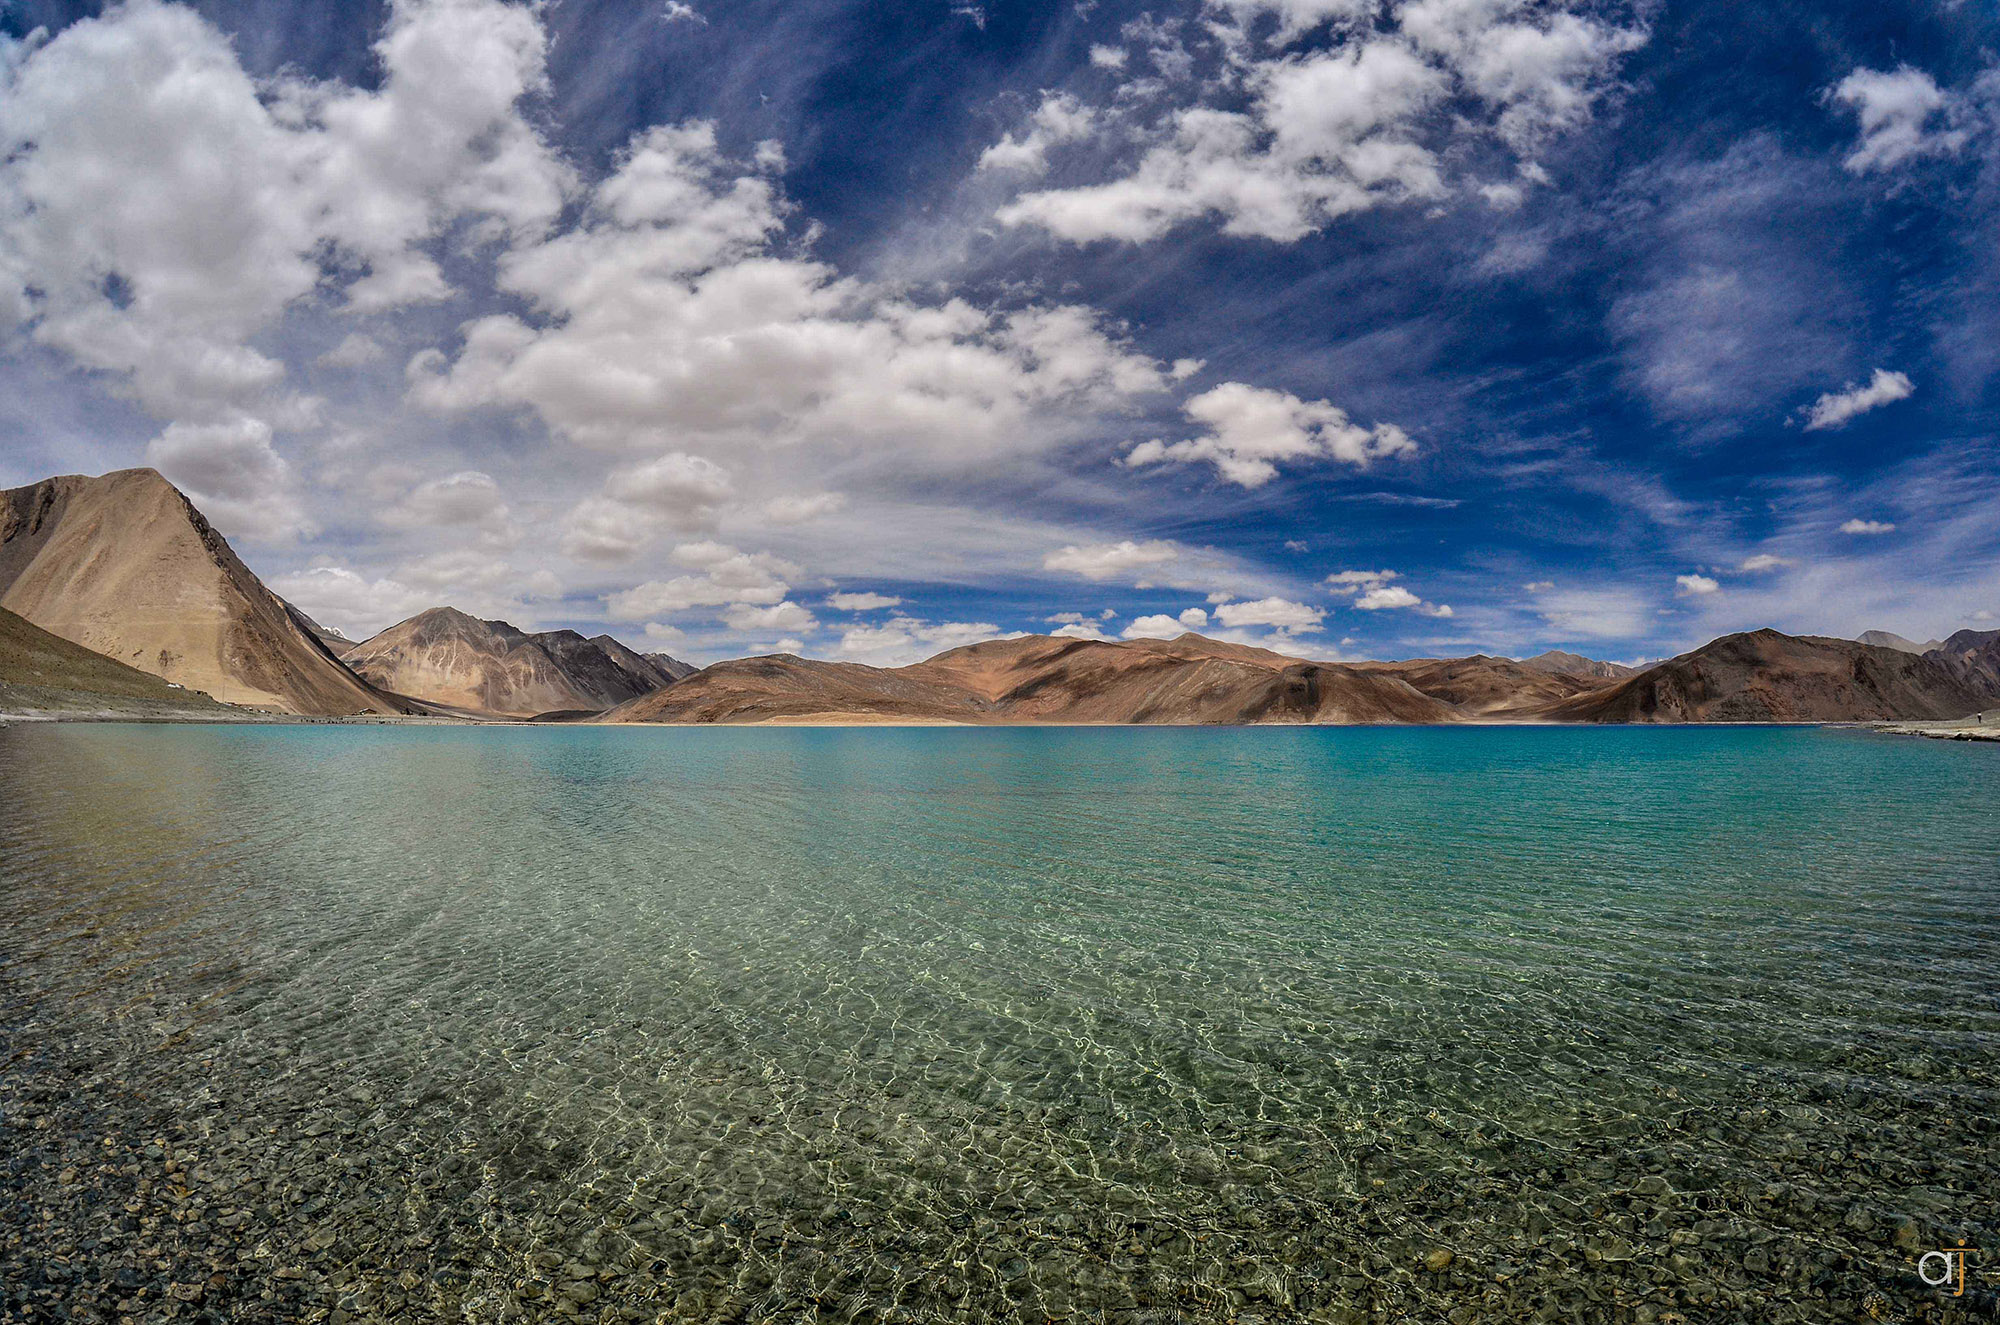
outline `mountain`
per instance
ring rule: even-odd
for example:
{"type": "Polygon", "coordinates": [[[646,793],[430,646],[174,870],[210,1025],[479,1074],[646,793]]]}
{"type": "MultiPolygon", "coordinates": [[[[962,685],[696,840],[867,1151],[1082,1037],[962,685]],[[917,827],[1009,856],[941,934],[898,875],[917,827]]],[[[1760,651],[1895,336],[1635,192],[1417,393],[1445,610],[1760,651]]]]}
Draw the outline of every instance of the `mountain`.
{"type": "Polygon", "coordinates": [[[1839,639],[1788,636],[1769,629],[1726,636],[1609,687],[1581,694],[1543,709],[1539,715],[1553,721],[1600,722],[1797,722],[1956,718],[1979,710],[1988,697],[1935,658],[1839,639]]]}
{"type": "Polygon", "coordinates": [[[96,477],[62,476],[0,493],[0,606],[74,644],[229,703],[310,716],[401,712],[407,707],[350,672],[285,603],[265,587],[185,497],[154,470],[133,468],[96,477]]]}
{"type": "Polygon", "coordinates": [[[1620,664],[1592,659],[1578,654],[1555,650],[1549,650],[1520,662],[1519,666],[1533,672],[1604,679],[1620,679],[1633,675],[1638,669],[1620,664]]]}
{"type": "Polygon", "coordinates": [[[2000,699],[2000,630],[1981,632],[1967,630],[1956,633],[1925,655],[1938,661],[1960,680],[1990,699],[2000,699]]]}
{"type": "Polygon", "coordinates": [[[1920,644],[1892,632],[1869,629],[1857,637],[1857,642],[1878,647],[1885,647],[1912,654],[1924,654],[1941,647],[1942,642],[1935,640],[1920,644]]]}
{"type": "Polygon", "coordinates": [[[1422,723],[1458,721],[1455,710],[1397,678],[1339,665],[1311,662],[1189,634],[1170,641],[1111,642],[1035,636],[989,641],[948,651],[922,663],[894,669],[812,661],[786,654],[717,664],[603,715],[616,722],[740,722],[815,718],[828,720],[879,719],[995,723],[1018,722],[1211,724],[1252,723],[1422,723]]]}
{"type": "Polygon", "coordinates": [[[180,687],[43,630],[13,612],[0,608],[0,712],[10,713],[150,717],[217,717],[241,713],[198,692],[180,687]]]}
{"type": "Polygon", "coordinates": [[[678,680],[693,674],[700,669],[692,664],[679,660],[664,652],[655,652],[642,655],[673,680],[678,680]]]}
{"type": "MultiPolygon", "coordinates": [[[[1529,717],[1545,706],[1612,684],[1602,676],[1582,671],[1550,671],[1502,658],[1475,655],[1458,659],[1420,659],[1401,662],[1356,664],[1359,669],[1393,674],[1416,689],[1457,709],[1463,716],[1484,718],[1529,717]]],[[[1574,655],[1552,655],[1570,658],[1585,666],[1613,667],[1574,655]]]]}
{"type": "Polygon", "coordinates": [[[531,634],[502,621],[482,620],[448,607],[428,610],[353,646],[343,656],[348,665],[375,684],[419,699],[476,715],[527,717],[554,712],[598,712],[656,690],[673,679],[662,667],[605,635],[592,640],[568,630],[531,634]]]}

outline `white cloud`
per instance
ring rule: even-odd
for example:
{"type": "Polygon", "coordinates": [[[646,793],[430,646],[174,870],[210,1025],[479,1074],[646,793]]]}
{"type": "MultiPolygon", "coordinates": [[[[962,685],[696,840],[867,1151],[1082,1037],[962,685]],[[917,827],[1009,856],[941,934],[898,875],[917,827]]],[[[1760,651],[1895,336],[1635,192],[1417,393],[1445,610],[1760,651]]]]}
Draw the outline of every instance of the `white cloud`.
{"type": "Polygon", "coordinates": [[[904,599],[872,592],[861,592],[843,591],[830,594],[825,601],[828,606],[840,611],[861,612],[878,610],[900,606],[904,599]]]}
{"type": "Polygon", "coordinates": [[[1124,540],[1117,543],[1066,546],[1045,556],[1042,567],[1046,570],[1067,572],[1098,582],[1122,578],[1137,573],[1136,588],[1150,588],[1149,573],[1151,568],[1162,567],[1178,560],[1182,551],[1175,543],[1159,540],[1140,542],[1124,540]]]}
{"type": "Polygon", "coordinates": [[[723,619],[729,628],[742,633],[796,632],[809,633],[818,628],[818,623],[809,610],[794,602],[788,600],[766,606],[743,604],[732,605],[723,612],[723,619]]]}
{"type": "Polygon", "coordinates": [[[1308,632],[1318,630],[1324,619],[1324,610],[1279,597],[1268,597],[1256,601],[1223,603],[1215,608],[1214,616],[1222,625],[1233,628],[1266,626],[1287,632],[1308,632]]]}
{"type": "Polygon", "coordinates": [[[428,593],[387,578],[370,580],[345,567],[326,565],[269,579],[272,590],[320,623],[339,629],[358,642],[393,624],[436,605],[428,593]]]}
{"type": "Polygon", "coordinates": [[[1589,590],[1572,589],[1546,594],[1537,604],[1544,620],[1556,633],[1559,639],[1629,639],[1646,635],[1654,626],[1649,602],[1628,591],[1619,589],[1589,590]]]}
{"type": "Polygon", "coordinates": [[[1893,523],[1857,518],[1851,518],[1841,525],[1839,531],[1844,534],[1866,536],[1884,535],[1894,531],[1897,526],[1893,523]]]}
{"type": "Polygon", "coordinates": [[[845,631],[833,652],[838,658],[883,667],[898,667],[921,661],[940,652],[989,639],[1007,637],[996,624],[981,622],[952,622],[934,623],[907,616],[895,616],[882,625],[852,626],[845,631]]]}
{"type": "Polygon", "coordinates": [[[1359,589],[1377,586],[1399,579],[1398,574],[1390,569],[1377,570],[1345,570],[1327,575],[1325,583],[1340,589],[1359,589]]]}
{"type": "Polygon", "coordinates": [[[686,533],[713,528],[720,509],[734,494],[728,472],[707,458],[671,452],[649,462],[615,471],[606,479],[602,494],[585,499],[572,511],[562,544],[564,551],[580,559],[610,564],[628,561],[663,532],[686,533]]]}
{"type": "Polygon", "coordinates": [[[1527,592],[1533,594],[1545,593],[1555,588],[1554,582],[1547,580],[1526,582],[1522,587],[1527,592]]]}
{"type": "Polygon", "coordinates": [[[1676,584],[1680,593],[1689,596],[1702,596],[1714,594],[1719,591],[1720,585],[1718,581],[1710,577],[1696,573],[1676,576],[1676,584]]]}
{"type": "Polygon", "coordinates": [[[1096,113],[1067,93],[1047,93],[1020,135],[1010,134],[984,151],[978,161],[977,169],[1015,172],[1039,176],[1047,170],[1047,153],[1050,148],[1089,137],[1093,130],[1096,113]]]}
{"type": "Polygon", "coordinates": [[[1120,47],[1105,45],[1095,45],[1090,48],[1089,57],[1093,66],[1113,70],[1123,70],[1128,62],[1127,52],[1120,47]]]}
{"type": "Polygon", "coordinates": [[[1418,607],[1422,601],[1418,595],[1401,586],[1377,586],[1367,590],[1354,599],[1353,606],[1361,610],[1372,611],[1418,607]]]}
{"type": "MultiPolygon", "coordinates": [[[[428,247],[452,229],[468,244],[487,236],[534,234],[558,213],[570,176],[515,107],[542,84],[545,35],[533,9],[490,0],[401,0],[375,48],[381,72],[376,90],[245,73],[228,39],[189,6],[134,0],[18,47],[0,67],[0,318],[109,381],[167,427],[155,444],[160,460],[184,474],[225,529],[257,537],[291,537],[308,525],[273,444],[273,434],[317,426],[320,404],[287,388],[285,366],[259,346],[288,310],[325,292],[344,295],[349,307],[371,311],[448,292],[428,247]]],[[[335,367],[367,358],[368,339],[349,337],[326,356],[335,367]]]]}
{"type": "Polygon", "coordinates": [[[663,581],[649,581],[606,597],[607,609],[613,621],[642,621],[677,612],[706,607],[774,606],[786,601],[790,580],[800,574],[800,568],[769,553],[744,553],[733,547],[710,541],[677,546],[671,560],[697,572],[663,581]]]}
{"type": "Polygon", "coordinates": [[[1053,637],[1103,641],[1111,639],[1096,623],[1075,622],[1063,625],[1049,632],[1053,637]]]}
{"type": "Polygon", "coordinates": [[[1135,467],[1160,463],[1209,462],[1225,479],[1246,488],[1257,488],[1277,476],[1277,462],[1328,458],[1363,468],[1377,458],[1415,454],[1416,446],[1400,428],[1382,423],[1370,429],[1351,422],[1345,412],[1324,400],[1307,402],[1284,392],[1230,381],[1189,399],[1183,406],[1186,416],[1210,430],[1203,436],[1170,444],[1157,440],[1141,443],[1125,455],[1124,464],[1135,467]]]}
{"type": "Polygon", "coordinates": [[[1889,170],[1920,157],[1957,154],[1969,139],[1967,131],[1954,125],[1962,118],[1964,108],[1957,97],[1940,89],[1928,73],[1904,64],[1892,72],[1857,67],[1829,91],[1829,99],[1853,110],[1858,121],[1860,140],[1843,164],[1849,172],[1858,174],[1889,170]]]}
{"type": "Polygon", "coordinates": [[[771,522],[784,525],[802,524],[842,510],[848,505],[846,495],[836,492],[824,492],[814,494],[781,496],[768,500],[762,508],[763,516],[771,522]]]}
{"type": "Polygon", "coordinates": [[[331,349],[320,355],[317,362],[325,366],[348,368],[364,367],[382,361],[386,356],[387,352],[382,345],[371,337],[362,333],[354,332],[347,335],[331,349]]]}
{"type": "Polygon", "coordinates": [[[174,422],[147,445],[147,461],[188,493],[202,511],[226,533],[267,542],[289,541],[314,530],[294,493],[289,466],[272,447],[272,429],[266,421],[248,414],[205,424],[174,422]]]}
{"type": "Polygon", "coordinates": [[[691,5],[682,0],[667,0],[663,13],[663,20],[669,23],[688,21],[705,26],[708,20],[691,5]]]}
{"type": "Polygon", "coordinates": [[[1856,416],[1909,397],[1915,391],[1911,379],[1902,372],[1887,371],[1877,368],[1867,384],[1850,384],[1840,392],[1822,394],[1807,411],[1806,430],[1840,428],[1856,416]]]}
{"type": "Polygon", "coordinates": [[[511,543],[516,535],[509,508],[495,479],[481,471],[463,471],[422,483],[382,514],[384,522],[394,526],[424,528],[456,527],[481,529],[490,543],[511,543]]]}
{"type": "MultiPolygon", "coordinates": [[[[1171,639],[1189,631],[1200,631],[1208,625],[1209,617],[1206,611],[1197,607],[1185,609],[1177,615],[1158,614],[1136,617],[1121,634],[1124,639],[1171,639]]],[[[1102,638],[1101,635],[1094,634],[1087,637],[1102,638]]]]}
{"type": "Polygon", "coordinates": [[[1738,570],[1747,573],[1762,573],[1790,567],[1796,564],[1793,560],[1772,554],[1765,553],[1752,555],[1739,564],[1738,570]]]}
{"type": "MultiPolygon", "coordinates": [[[[1447,164],[1459,146],[1489,136],[1532,165],[1532,154],[1551,137],[1585,123],[1621,57],[1645,42],[1644,30],[1601,21],[1576,4],[1512,0],[1417,0],[1396,6],[1386,27],[1362,20],[1375,6],[1352,0],[1219,0],[1208,52],[1223,66],[1221,75],[1205,83],[1185,79],[1185,69],[1166,71],[1167,83],[1204,90],[1153,120],[1127,120],[1124,131],[1142,152],[1134,166],[1108,181],[1025,193],[996,212],[1003,225],[1034,225],[1070,242],[1151,240],[1183,222],[1215,215],[1226,233],[1291,242],[1346,214],[1389,203],[1442,198],[1452,190],[1447,164]],[[1287,49],[1330,18],[1337,19],[1324,49],[1287,49]],[[1249,40],[1248,26],[1264,13],[1278,18],[1267,49],[1249,40]]],[[[1157,25],[1127,29],[1154,56],[1167,47],[1157,25]]]]}
{"type": "Polygon", "coordinates": [[[1087,308],[1033,306],[993,313],[958,299],[922,306],[836,272],[826,264],[773,253],[786,208],[770,181],[724,159],[710,123],[654,128],[635,137],[613,174],[593,189],[583,220],[562,235],[509,252],[499,264],[499,285],[533,307],[533,320],[502,313],[471,322],[455,360],[429,351],[410,363],[412,399],[439,411],[495,405],[532,407],[561,439],[612,451],[821,449],[835,455],[863,454],[884,465],[971,466],[1003,454],[1054,446],[1096,413],[1122,410],[1167,385],[1161,366],[1114,341],[1087,308]]]}

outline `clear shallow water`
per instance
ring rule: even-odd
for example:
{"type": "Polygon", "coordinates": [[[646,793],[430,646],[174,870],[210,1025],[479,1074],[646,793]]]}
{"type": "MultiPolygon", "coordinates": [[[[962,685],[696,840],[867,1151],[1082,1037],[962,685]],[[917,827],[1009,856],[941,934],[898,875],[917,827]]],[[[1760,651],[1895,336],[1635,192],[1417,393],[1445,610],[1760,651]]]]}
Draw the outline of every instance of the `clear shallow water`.
{"type": "Polygon", "coordinates": [[[711,730],[72,726],[0,729],[0,1262],[0,1316],[369,1320],[1819,1320],[1987,1318],[1999,1264],[1953,1299],[1917,1281],[1916,1253],[1964,1240],[1992,1248],[2000,1211],[2000,749],[1809,729],[711,730]]]}

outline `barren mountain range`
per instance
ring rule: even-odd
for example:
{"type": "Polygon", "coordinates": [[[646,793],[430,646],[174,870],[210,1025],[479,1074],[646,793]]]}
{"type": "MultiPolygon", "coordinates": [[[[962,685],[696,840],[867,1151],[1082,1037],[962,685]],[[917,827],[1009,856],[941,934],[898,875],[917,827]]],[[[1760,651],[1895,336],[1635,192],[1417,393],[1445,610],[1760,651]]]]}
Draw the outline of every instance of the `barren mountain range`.
{"type": "Polygon", "coordinates": [[[1350,663],[1310,661],[1188,633],[1174,640],[1107,641],[1020,635],[957,648],[908,667],[882,668],[780,655],[732,660],[702,668],[566,629],[535,633],[440,606],[355,644],[271,594],[179,491],[152,470],[125,470],[99,477],[63,476],[0,494],[0,711],[157,713],[190,717],[228,705],[295,715],[425,714],[450,717],[681,723],[847,722],[1242,724],[1376,724],[1514,721],[1589,722],[1855,721],[1960,717],[2000,701],[2000,632],[1961,632],[1931,649],[1879,631],[1854,641],[1757,631],[1730,636],[1641,671],[1556,650],[1521,661],[1485,656],[1350,663]]]}

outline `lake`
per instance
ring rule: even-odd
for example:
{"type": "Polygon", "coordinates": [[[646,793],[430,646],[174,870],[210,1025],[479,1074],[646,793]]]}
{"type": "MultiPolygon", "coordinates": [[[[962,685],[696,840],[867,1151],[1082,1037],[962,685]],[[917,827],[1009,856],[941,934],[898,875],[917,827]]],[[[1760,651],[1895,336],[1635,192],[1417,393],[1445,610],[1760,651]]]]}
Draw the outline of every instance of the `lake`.
{"type": "Polygon", "coordinates": [[[1808,728],[719,729],[21,725],[0,732],[0,1317],[389,1320],[1806,1321],[1992,1311],[2000,1263],[1973,1261],[1964,1298],[1919,1280],[1923,1250],[1997,1244],[2000,1203],[2000,748],[1808,728]]]}

